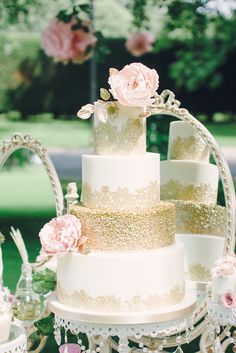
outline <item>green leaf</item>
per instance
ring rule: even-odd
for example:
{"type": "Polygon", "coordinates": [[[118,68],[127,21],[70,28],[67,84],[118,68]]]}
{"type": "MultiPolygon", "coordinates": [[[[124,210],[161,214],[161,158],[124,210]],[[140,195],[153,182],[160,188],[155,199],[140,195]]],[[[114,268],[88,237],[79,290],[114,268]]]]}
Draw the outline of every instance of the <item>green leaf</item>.
{"type": "Polygon", "coordinates": [[[34,325],[37,329],[38,330],[38,334],[42,334],[48,336],[53,334],[54,330],[54,316],[55,315],[51,314],[49,316],[38,321],[34,323],[34,325]]]}
{"type": "Polygon", "coordinates": [[[56,286],[56,273],[51,270],[46,268],[46,269],[40,272],[37,272],[33,273],[33,288],[36,293],[41,294],[46,294],[50,292],[50,291],[54,291],[56,286]]]}

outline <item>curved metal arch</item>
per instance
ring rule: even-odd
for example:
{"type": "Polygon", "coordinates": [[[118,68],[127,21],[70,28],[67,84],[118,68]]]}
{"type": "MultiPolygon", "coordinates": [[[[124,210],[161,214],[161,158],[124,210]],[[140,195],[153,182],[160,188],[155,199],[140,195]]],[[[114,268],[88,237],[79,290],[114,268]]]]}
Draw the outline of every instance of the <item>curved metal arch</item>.
{"type": "MultiPolygon", "coordinates": [[[[192,125],[196,129],[200,136],[205,142],[208,145],[218,167],[224,191],[227,213],[227,234],[225,238],[224,254],[227,254],[234,250],[235,242],[235,223],[236,211],[235,194],[233,181],[228,164],[216,140],[204,125],[191,115],[187,109],[180,107],[181,102],[175,99],[175,94],[166,88],[160,95],[156,95],[155,100],[149,111],[150,115],[155,115],[160,114],[173,116],[192,125]]],[[[179,334],[181,334],[181,338],[178,342],[178,344],[184,344],[188,341],[192,341],[201,336],[206,331],[207,325],[206,315],[207,313],[206,299],[195,309],[192,319],[192,322],[195,327],[191,332],[191,338],[187,338],[187,334],[180,329],[179,334]]],[[[176,340],[176,332],[172,332],[169,337],[166,337],[167,343],[164,347],[173,347],[177,345],[176,340]]],[[[162,340],[159,338],[143,337],[143,341],[148,347],[153,340],[156,341],[156,345],[159,346],[157,342],[162,340]]],[[[225,335],[223,334],[222,340],[225,335]]]]}
{"type": "Polygon", "coordinates": [[[10,139],[4,140],[1,148],[0,149],[0,170],[1,170],[6,161],[11,154],[16,151],[22,148],[28,149],[36,154],[40,159],[46,171],[51,185],[54,193],[55,199],[56,212],[57,216],[61,216],[64,211],[64,198],[60,182],[57,173],[53,164],[46,150],[39,141],[27,134],[23,135],[19,133],[15,133],[10,139]]]}

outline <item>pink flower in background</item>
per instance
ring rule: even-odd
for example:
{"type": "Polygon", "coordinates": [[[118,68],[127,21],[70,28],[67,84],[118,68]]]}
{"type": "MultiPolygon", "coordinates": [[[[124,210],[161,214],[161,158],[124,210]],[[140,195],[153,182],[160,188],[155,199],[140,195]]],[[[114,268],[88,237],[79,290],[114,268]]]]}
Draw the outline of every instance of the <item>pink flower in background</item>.
{"type": "Polygon", "coordinates": [[[153,100],[151,99],[154,95],[159,85],[159,77],[155,69],[150,69],[146,66],[140,63],[133,63],[129,65],[126,65],[123,69],[119,71],[115,69],[110,69],[110,76],[108,82],[111,88],[110,91],[115,99],[116,99],[122,104],[128,106],[143,106],[150,105],[153,100]]]}
{"type": "Polygon", "coordinates": [[[91,57],[92,53],[91,47],[94,47],[97,41],[97,38],[89,31],[86,32],[83,28],[80,28],[80,29],[73,31],[73,37],[71,49],[73,54],[72,55],[72,61],[80,63],[91,57]]]}
{"type": "Polygon", "coordinates": [[[72,58],[73,52],[72,47],[73,33],[71,27],[71,23],[65,23],[54,18],[49,24],[47,28],[42,32],[41,37],[41,44],[43,49],[48,56],[53,57],[57,61],[61,61],[66,62],[72,58]]]}
{"type": "Polygon", "coordinates": [[[153,47],[152,44],[154,43],[155,39],[153,35],[149,32],[139,32],[135,33],[132,33],[128,38],[125,44],[127,50],[133,55],[137,57],[139,57],[151,51],[152,51],[153,47]]]}
{"type": "Polygon", "coordinates": [[[42,33],[41,38],[41,44],[43,49],[48,56],[53,57],[56,61],[60,61],[65,63],[71,60],[77,63],[81,63],[87,59],[92,55],[92,50],[88,50],[95,46],[97,39],[91,32],[88,24],[84,24],[81,28],[73,30],[73,26],[77,23],[75,19],[68,23],[65,23],[56,19],[53,19],[48,26],[42,33]],[[84,27],[88,28],[87,32],[84,27]]]}
{"type": "Polygon", "coordinates": [[[63,253],[67,253],[71,251],[78,251],[78,248],[82,246],[87,240],[87,238],[81,235],[81,224],[79,220],[73,215],[65,215],[60,217],[52,219],[50,222],[44,225],[39,234],[40,239],[42,246],[44,250],[47,254],[52,255],[63,253]]]}
{"type": "Polygon", "coordinates": [[[230,290],[229,290],[223,294],[221,298],[221,301],[224,307],[229,308],[234,308],[236,305],[236,297],[234,293],[230,290]]]}

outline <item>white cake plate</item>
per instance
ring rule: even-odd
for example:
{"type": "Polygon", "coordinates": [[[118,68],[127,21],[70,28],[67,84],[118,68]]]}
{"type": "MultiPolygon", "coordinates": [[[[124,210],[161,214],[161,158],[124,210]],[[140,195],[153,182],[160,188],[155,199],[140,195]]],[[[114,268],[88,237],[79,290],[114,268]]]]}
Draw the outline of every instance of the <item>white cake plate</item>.
{"type": "MultiPolygon", "coordinates": [[[[91,312],[74,309],[58,302],[55,293],[50,297],[48,303],[48,307],[55,315],[54,335],[59,346],[61,343],[61,329],[64,328],[65,332],[70,331],[74,334],[84,333],[89,337],[99,336],[102,337],[101,343],[111,336],[119,336],[119,345],[118,349],[120,353],[126,353],[129,351],[128,338],[134,336],[139,339],[143,336],[150,336],[155,337],[160,336],[164,337],[168,335],[177,334],[181,331],[188,331],[192,323],[191,316],[194,310],[196,302],[196,295],[192,293],[186,293],[185,298],[179,303],[168,308],[144,312],[120,313],[111,313],[91,312]]],[[[91,353],[96,352],[90,349],[91,353]]],[[[67,335],[65,340],[67,342],[67,335]]]]}
{"type": "Polygon", "coordinates": [[[27,339],[24,328],[18,324],[14,323],[11,324],[9,340],[8,341],[1,344],[0,345],[0,353],[26,353],[27,351],[27,339]]]}

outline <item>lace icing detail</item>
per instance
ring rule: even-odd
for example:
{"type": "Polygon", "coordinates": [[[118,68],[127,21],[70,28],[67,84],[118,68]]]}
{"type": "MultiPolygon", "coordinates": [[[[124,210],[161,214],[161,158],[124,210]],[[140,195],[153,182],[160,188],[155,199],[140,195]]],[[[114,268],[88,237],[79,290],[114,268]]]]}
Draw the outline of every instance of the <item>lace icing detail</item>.
{"type": "Polygon", "coordinates": [[[209,205],[201,203],[195,203],[186,201],[182,201],[170,200],[175,204],[176,208],[176,233],[199,234],[203,234],[219,236],[225,237],[227,233],[226,225],[227,223],[227,211],[225,207],[217,205],[209,205]]]}
{"type": "Polygon", "coordinates": [[[83,204],[87,207],[96,208],[105,208],[115,210],[135,209],[138,208],[143,209],[157,206],[160,200],[160,186],[158,182],[151,181],[147,186],[137,189],[133,193],[129,192],[128,188],[118,188],[114,191],[109,188],[109,186],[102,186],[101,191],[94,190],[90,187],[88,183],[83,183],[82,190],[82,200],[83,204]]]}
{"type": "Polygon", "coordinates": [[[177,200],[182,200],[196,202],[200,202],[208,204],[216,204],[217,198],[217,190],[211,187],[210,183],[201,183],[197,185],[192,183],[185,185],[181,184],[178,180],[170,179],[166,184],[161,185],[161,200],[168,200],[172,199],[177,200]]]}
{"type": "Polygon", "coordinates": [[[146,124],[145,119],[138,117],[134,118],[129,118],[126,123],[120,127],[114,126],[110,120],[105,123],[100,123],[96,126],[94,126],[94,148],[95,154],[110,155],[137,154],[141,154],[145,153],[146,149],[146,124]]]}
{"type": "Polygon", "coordinates": [[[181,137],[178,136],[174,141],[170,141],[168,153],[168,159],[173,160],[190,160],[205,161],[209,161],[210,153],[209,147],[205,143],[200,136],[196,136],[192,135],[190,136],[185,138],[181,137]]]}
{"type": "Polygon", "coordinates": [[[82,234],[89,238],[86,244],[91,250],[114,251],[138,250],[153,249],[167,246],[174,243],[175,231],[175,207],[173,203],[165,202],[161,202],[155,207],[146,209],[128,210],[119,211],[102,209],[97,209],[89,208],[79,205],[73,206],[70,212],[80,219],[82,226],[82,234]]]}
{"type": "Polygon", "coordinates": [[[93,311],[124,312],[133,312],[142,310],[156,309],[162,307],[176,304],[182,300],[185,294],[184,285],[178,285],[174,286],[171,290],[162,296],[158,295],[150,295],[146,298],[142,298],[142,297],[138,295],[129,300],[123,300],[113,295],[93,297],[87,294],[85,290],[76,291],[73,293],[67,293],[61,286],[59,282],[57,285],[57,296],[60,302],[66,305],[79,309],[83,309],[93,311]]]}
{"type": "Polygon", "coordinates": [[[205,267],[198,263],[196,263],[194,264],[189,266],[188,272],[185,275],[186,278],[190,280],[197,281],[207,282],[210,281],[211,277],[211,273],[209,269],[205,268],[205,267]]]}

